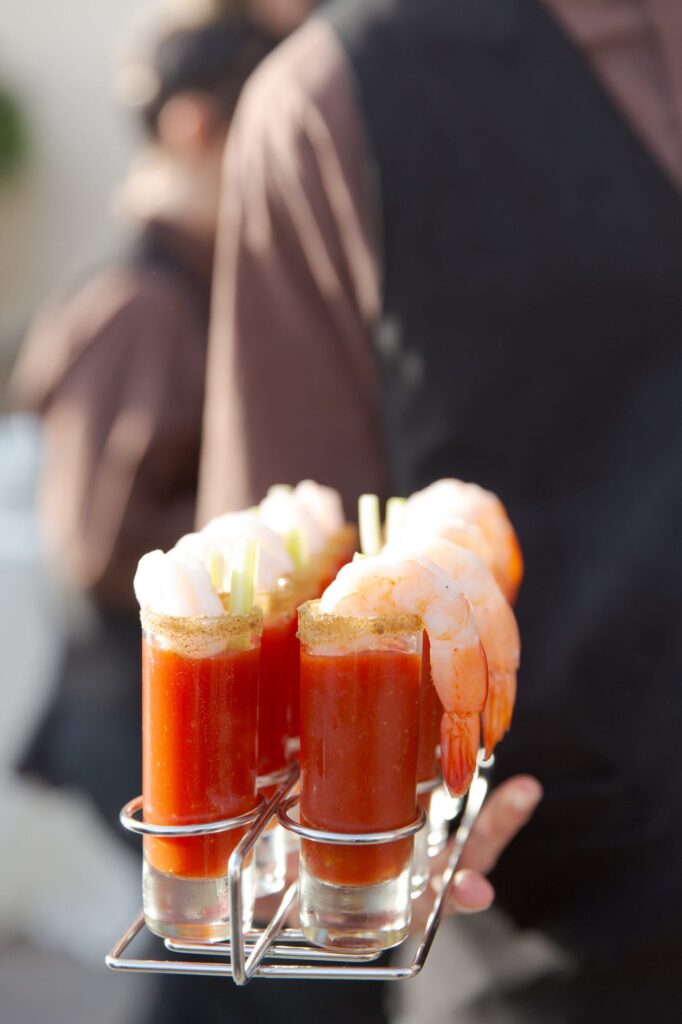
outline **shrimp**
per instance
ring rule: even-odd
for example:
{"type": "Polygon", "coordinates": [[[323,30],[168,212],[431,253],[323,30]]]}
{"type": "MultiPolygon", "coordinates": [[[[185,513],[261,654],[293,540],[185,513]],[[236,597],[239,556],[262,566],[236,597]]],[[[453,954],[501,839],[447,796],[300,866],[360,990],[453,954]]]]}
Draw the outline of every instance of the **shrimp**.
{"type": "Polygon", "coordinates": [[[238,537],[257,541],[261,551],[266,553],[279,577],[293,574],[294,566],[284,541],[281,536],[261,521],[256,511],[248,510],[240,512],[227,513],[210,520],[200,533],[207,538],[207,543],[232,545],[238,537]]]}
{"type": "Polygon", "coordinates": [[[488,688],[488,673],[485,652],[474,623],[471,603],[460,586],[430,561],[418,555],[405,554],[397,558],[384,555],[357,560],[344,567],[322,596],[320,606],[322,612],[362,616],[408,613],[419,617],[430,640],[430,661],[433,682],[444,709],[441,725],[441,753],[444,779],[452,794],[461,795],[467,790],[473,778],[480,738],[480,716],[485,706],[488,688]]]}
{"type": "Polygon", "coordinates": [[[399,545],[405,549],[418,549],[427,540],[445,540],[467,549],[475,554],[492,572],[494,563],[494,553],[492,545],[478,525],[462,518],[444,515],[433,518],[417,527],[413,525],[404,530],[398,540],[399,545]]]}
{"type": "Polygon", "coordinates": [[[298,497],[292,489],[282,485],[274,485],[259,504],[259,513],[262,523],[284,538],[288,538],[294,530],[300,531],[305,539],[306,546],[310,555],[317,556],[324,548],[327,538],[326,533],[319,520],[308,505],[298,497]]]}
{"type": "Polygon", "coordinates": [[[319,484],[312,480],[305,480],[298,483],[294,489],[293,494],[297,503],[307,509],[317,521],[327,537],[331,537],[343,530],[345,523],[342,501],[339,492],[329,487],[319,484]]]}
{"type": "Polygon", "coordinates": [[[141,609],[150,609],[157,613],[172,617],[223,616],[223,606],[207,571],[201,562],[181,551],[174,550],[166,553],[160,550],[155,550],[142,556],[139,561],[133,584],[135,594],[141,609]]]}
{"type": "Polygon", "coordinates": [[[515,616],[488,567],[472,552],[443,539],[433,539],[412,550],[431,561],[459,584],[471,602],[476,627],[485,651],[488,667],[488,694],[483,714],[483,736],[487,757],[491,754],[496,745],[510,727],[516,692],[516,680],[520,657],[520,638],[515,616]]]}
{"type": "Polygon", "coordinates": [[[504,507],[496,495],[474,484],[454,479],[443,479],[414,494],[408,499],[406,509],[406,525],[408,529],[428,526],[431,520],[447,515],[460,517],[477,525],[481,530],[492,548],[493,558],[491,568],[500,588],[510,604],[514,603],[523,575],[523,561],[519,542],[504,507]]]}
{"type": "Polygon", "coordinates": [[[231,587],[231,566],[233,550],[240,540],[254,540],[258,543],[259,554],[255,588],[259,591],[276,591],[280,579],[292,576],[294,572],[294,564],[282,538],[263,523],[252,510],[238,513],[228,513],[211,520],[199,534],[188,534],[177,542],[176,547],[193,555],[206,564],[213,575],[221,580],[221,593],[229,592],[231,587]]]}

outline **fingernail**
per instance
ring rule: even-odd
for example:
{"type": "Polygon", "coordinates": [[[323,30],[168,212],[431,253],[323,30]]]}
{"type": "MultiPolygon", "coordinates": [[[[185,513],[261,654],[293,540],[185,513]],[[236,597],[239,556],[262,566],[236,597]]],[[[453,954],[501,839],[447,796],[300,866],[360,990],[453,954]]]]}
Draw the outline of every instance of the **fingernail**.
{"type": "Polygon", "coordinates": [[[536,779],[528,777],[515,782],[508,795],[508,799],[511,806],[517,811],[526,813],[531,811],[541,800],[543,793],[542,788],[536,779]]]}
{"type": "Polygon", "coordinates": [[[454,884],[455,888],[454,896],[457,907],[464,912],[474,912],[483,910],[490,906],[495,896],[491,885],[484,877],[469,869],[462,869],[455,874],[454,884]]]}

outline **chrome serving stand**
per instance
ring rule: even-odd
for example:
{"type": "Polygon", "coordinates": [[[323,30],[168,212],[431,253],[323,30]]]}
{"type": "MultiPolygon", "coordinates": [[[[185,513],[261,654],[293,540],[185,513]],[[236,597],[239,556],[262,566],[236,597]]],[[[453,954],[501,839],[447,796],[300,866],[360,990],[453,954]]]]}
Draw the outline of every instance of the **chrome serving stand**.
{"type": "Polygon", "coordinates": [[[485,761],[481,752],[475,777],[466,798],[445,868],[431,873],[430,882],[435,894],[424,926],[414,925],[410,935],[392,952],[390,965],[375,963],[384,954],[333,952],[311,945],[300,930],[284,926],[289,913],[296,908],[298,882],[286,886],[277,908],[265,927],[242,928],[242,868],[268,825],[275,817],[286,828],[311,841],[352,845],[378,844],[394,841],[417,832],[425,823],[424,811],[405,828],[368,834],[340,834],[311,829],[301,824],[293,812],[299,796],[288,796],[299,775],[295,764],[285,773],[258,783],[280,783],[276,792],[268,801],[262,797],[255,809],[236,818],[187,826],[161,826],[140,821],[136,816],[143,805],[141,796],[131,801],[121,810],[120,821],[126,829],[144,835],[167,837],[207,835],[249,826],[229,859],[228,878],[231,908],[231,934],[229,942],[194,942],[163,940],[167,952],[189,955],[197,959],[141,959],[124,955],[146,926],[141,912],[104,959],[112,970],[232,978],[237,985],[246,985],[252,978],[392,981],[413,978],[422,970],[442,918],[450,886],[470,832],[487,795],[493,758],[485,761]]]}

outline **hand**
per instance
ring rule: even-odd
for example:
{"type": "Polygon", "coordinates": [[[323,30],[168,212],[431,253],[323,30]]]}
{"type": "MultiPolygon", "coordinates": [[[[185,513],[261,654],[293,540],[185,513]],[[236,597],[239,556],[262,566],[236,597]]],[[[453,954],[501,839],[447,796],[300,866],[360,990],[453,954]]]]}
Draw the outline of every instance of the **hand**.
{"type": "MultiPolygon", "coordinates": [[[[455,875],[446,906],[446,914],[479,912],[488,909],[494,899],[494,889],[485,876],[493,869],[501,853],[525,824],[529,821],[542,796],[542,786],[533,776],[519,775],[507,780],[495,789],[485,803],[473,827],[463,852],[459,868],[455,875]]],[[[447,860],[450,850],[446,848],[443,858],[447,860]]]]}

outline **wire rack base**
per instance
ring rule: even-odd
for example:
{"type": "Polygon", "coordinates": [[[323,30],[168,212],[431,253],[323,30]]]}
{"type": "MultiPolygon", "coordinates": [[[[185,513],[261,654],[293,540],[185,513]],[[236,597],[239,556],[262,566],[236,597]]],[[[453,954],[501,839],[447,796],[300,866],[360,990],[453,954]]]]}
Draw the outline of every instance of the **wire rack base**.
{"type": "MultiPolygon", "coordinates": [[[[285,890],[277,907],[265,926],[244,930],[242,925],[241,876],[243,865],[268,825],[278,814],[298,776],[296,765],[292,767],[271,799],[262,803],[248,830],[231,856],[228,871],[232,912],[230,941],[214,943],[161,940],[168,954],[179,954],[193,959],[158,959],[134,957],[129,949],[138,937],[149,934],[141,912],[105,957],[105,962],[111,970],[120,971],[232,978],[237,985],[243,985],[255,978],[284,980],[293,979],[393,981],[413,978],[422,970],[442,919],[450,886],[457,869],[465,843],[487,795],[492,758],[485,762],[481,753],[476,775],[468,793],[445,867],[431,870],[430,887],[433,897],[423,924],[415,923],[406,939],[391,951],[391,964],[376,962],[385,958],[383,952],[351,953],[330,951],[311,945],[300,930],[285,926],[290,913],[296,910],[298,882],[293,882],[285,890]]],[[[131,811],[139,808],[139,797],[122,810],[121,819],[127,828],[145,834],[184,834],[184,830],[150,826],[133,818],[131,811]]],[[[191,834],[206,834],[200,826],[191,826],[191,834]]],[[[228,822],[220,823],[225,830],[236,826],[228,822]]],[[[216,822],[205,829],[216,832],[216,822]]]]}

